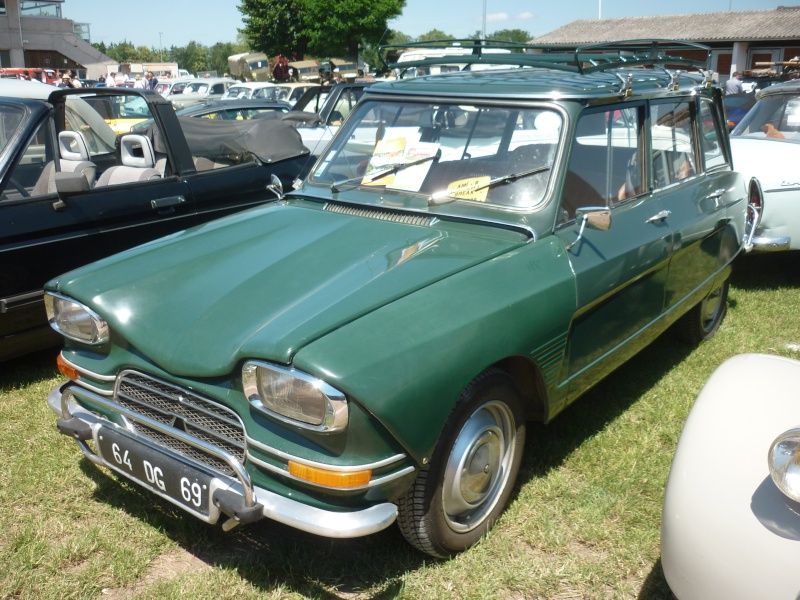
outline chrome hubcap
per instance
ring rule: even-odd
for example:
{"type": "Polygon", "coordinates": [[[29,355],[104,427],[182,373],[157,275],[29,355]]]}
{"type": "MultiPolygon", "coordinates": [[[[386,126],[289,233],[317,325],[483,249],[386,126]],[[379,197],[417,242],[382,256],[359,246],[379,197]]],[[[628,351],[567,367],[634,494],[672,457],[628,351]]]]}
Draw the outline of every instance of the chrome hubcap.
{"type": "Polygon", "coordinates": [[[443,508],[448,524],[454,531],[462,532],[470,531],[482,523],[495,506],[508,481],[510,467],[514,458],[516,429],[513,415],[505,403],[491,401],[478,408],[465,423],[456,440],[446,465],[443,486],[443,508]]]}
{"type": "Polygon", "coordinates": [[[701,310],[702,326],[707,332],[712,326],[722,305],[722,288],[720,287],[711,292],[707,298],[703,301],[701,310]]]}

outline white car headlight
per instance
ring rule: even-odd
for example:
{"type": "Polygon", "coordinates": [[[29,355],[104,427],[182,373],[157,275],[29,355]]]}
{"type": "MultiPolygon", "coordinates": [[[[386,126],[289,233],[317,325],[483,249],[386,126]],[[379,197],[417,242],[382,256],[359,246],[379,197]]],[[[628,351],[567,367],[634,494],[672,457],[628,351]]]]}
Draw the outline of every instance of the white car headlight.
{"type": "Polygon", "coordinates": [[[243,366],[242,375],[244,392],[248,400],[253,407],[282,421],[298,426],[324,433],[329,433],[343,430],[348,425],[348,411],[346,398],[343,394],[323,381],[295,369],[282,367],[262,362],[249,361],[243,366]]]}
{"type": "Polygon", "coordinates": [[[775,439],[770,448],[768,457],[769,469],[772,479],[781,492],[794,501],[800,502],[800,428],[786,431],[775,439]]]}
{"type": "Polygon", "coordinates": [[[44,297],[45,305],[50,325],[58,332],[70,339],[92,345],[99,345],[109,342],[109,328],[107,322],[93,311],[84,305],[76,301],[52,292],[47,292],[44,297]]]}

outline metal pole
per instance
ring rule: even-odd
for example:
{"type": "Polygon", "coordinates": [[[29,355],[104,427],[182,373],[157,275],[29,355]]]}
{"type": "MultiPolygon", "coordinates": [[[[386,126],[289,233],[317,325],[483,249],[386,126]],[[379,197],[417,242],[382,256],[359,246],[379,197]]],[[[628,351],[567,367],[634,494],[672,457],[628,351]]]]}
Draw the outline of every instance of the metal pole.
{"type": "Polygon", "coordinates": [[[487,0],[483,0],[483,9],[482,32],[482,39],[486,39],[486,24],[487,4],[487,0]]]}
{"type": "Polygon", "coordinates": [[[160,61],[158,62],[163,62],[163,55],[162,36],[163,32],[159,32],[159,51],[160,61]]]}
{"type": "Polygon", "coordinates": [[[598,0],[598,19],[602,19],[602,0],[598,0]]]}

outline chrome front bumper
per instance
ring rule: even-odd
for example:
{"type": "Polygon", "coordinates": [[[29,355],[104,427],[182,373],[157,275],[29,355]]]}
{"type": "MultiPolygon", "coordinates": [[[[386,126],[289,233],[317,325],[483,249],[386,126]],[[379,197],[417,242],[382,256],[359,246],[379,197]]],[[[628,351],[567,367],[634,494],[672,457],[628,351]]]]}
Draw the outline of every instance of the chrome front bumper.
{"type": "MultiPolygon", "coordinates": [[[[242,516],[255,509],[257,518],[268,518],[307,532],[326,537],[337,538],[348,538],[364,536],[383,530],[395,521],[398,507],[391,503],[379,504],[366,509],[347,512],[330,511],[310,506],[253,485],[249,475],[239,460],[218,449],[217,456],[231,466],[236,474],[236,479],[220,475],[214,478],[212,486],[215,491],[219,490],[229,498],[237,498],[242,509],[242,516]]],[[[85,442],[92,437],[97,444],[98,431],[101,427],[121,429],[129,436],[138,437],[145,445],[152,445],[151,441],[143,438],[85,409],[74,400],[73,393],[122,415],[120,406],[110,402],[107,398],[70,382],[55,387],[48,393],[47,402],[49,407],[59,418],[59,428],[63,434],[74,437],[88,459],[97,465],[120,472],[113,465],[108,463],[85,442]],[[72,433],[82,428],[83,434],[72,433]]],[[[208,516],[195,513],[184,506],[180,507],[200,519],[213,524],[223,515],[230,517],[222,526],[228,530],[240,523],[239,515],[212,503],[208,516]]],[[[147,422],[148,426],[158,429],[163,426],[156,422],[147,422]]],[[[187,436],[184,442],[197,446],[197,441],[187,436]]],[[[158,448],[162,453],[171,454],[170,449],[158,448]]],[[[174,501],[155,490],[150,490],[170,501],[174,501]]],[[[255,519],[248,517],[241,522],[248,522],[255,519]]]]}

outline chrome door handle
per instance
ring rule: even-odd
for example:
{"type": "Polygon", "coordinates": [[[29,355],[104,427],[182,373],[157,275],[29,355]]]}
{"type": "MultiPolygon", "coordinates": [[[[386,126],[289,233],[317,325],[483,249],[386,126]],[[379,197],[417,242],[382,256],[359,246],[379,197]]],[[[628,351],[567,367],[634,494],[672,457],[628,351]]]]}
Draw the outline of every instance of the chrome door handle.
{"type": "Polygon", "coordinates": [[[722,189],[718,189],[706,196],[706,199],[717,199],[721,197],[725,192],[727,190],[724,188],[720,188],[722,189]]]}
{"type": "Polygon", "coordinates": [[[669,210],[662,210],[646,220],[646,224],[654,223],[665,220],[667,218],[672,214],[669,210]]]}

